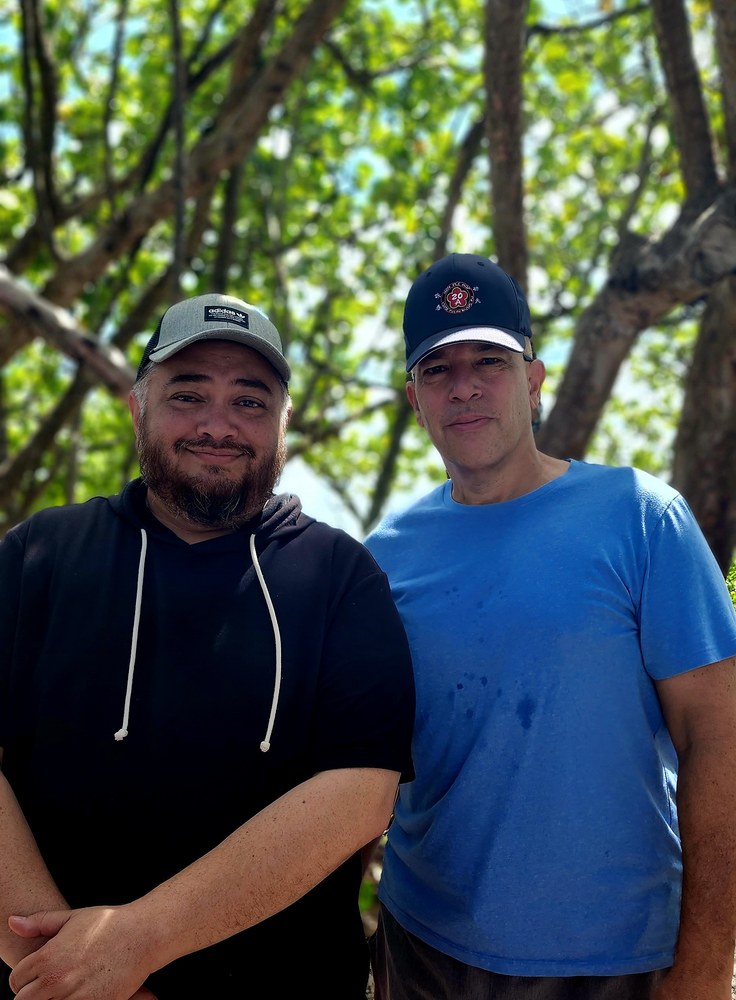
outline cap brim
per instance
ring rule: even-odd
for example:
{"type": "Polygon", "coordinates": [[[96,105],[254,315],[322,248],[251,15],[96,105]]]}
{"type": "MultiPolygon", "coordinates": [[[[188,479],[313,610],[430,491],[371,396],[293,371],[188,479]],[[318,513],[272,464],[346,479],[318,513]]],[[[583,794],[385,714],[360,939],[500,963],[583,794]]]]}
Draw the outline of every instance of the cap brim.
{"type": "Polygon", "coordinates": [[[468,327],[446,331],[442,331],[422,341],[407,359],[406,368],[407,373],[426,356],[441,347],[450,344],[469,342],[480,342],[502,347],[517,353],[523,353],[525,349],[525,339],[523,335],[510,331],[492,327],[468,327]]]}
{"type": "Polygon", "coordinates": [[[155,350],[151,353],[148,360],[157,363],[163,361],[196,342],[204,340],[227,340],[240,343],[260,353],[276,370],[287,384],[291,377],[291,371],[287,361],[279,352],[261,338],[254,334],[245,330],[239,331],[228,328],[216,330],[209,329],[195,333],[177,342],[155,350]]]}

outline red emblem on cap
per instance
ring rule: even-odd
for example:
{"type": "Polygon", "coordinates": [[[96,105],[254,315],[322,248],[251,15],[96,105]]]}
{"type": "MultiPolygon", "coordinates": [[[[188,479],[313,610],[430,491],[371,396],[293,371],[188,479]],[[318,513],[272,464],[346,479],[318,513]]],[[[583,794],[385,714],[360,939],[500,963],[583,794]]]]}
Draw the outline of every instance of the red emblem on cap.
{"type": "Polygon", "coordinates": [[[474,305],[476,300],[475,289],[465,282],[459,281],[447,286],[439,296],[441,308],[447,313],[456,314],[467,312],[474,305]]]}

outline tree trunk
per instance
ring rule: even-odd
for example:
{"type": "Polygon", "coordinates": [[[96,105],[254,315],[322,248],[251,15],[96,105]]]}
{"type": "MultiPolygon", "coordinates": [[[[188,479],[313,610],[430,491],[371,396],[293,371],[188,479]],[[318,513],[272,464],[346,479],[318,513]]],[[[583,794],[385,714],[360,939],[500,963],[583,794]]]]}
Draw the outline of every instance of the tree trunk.
{"type": "Polygon", "coordinates": [[[684,403],[675,445],[672,482],[688,501],[724,574],[728,571],[736,544],[736,383],[736,276],[724,280],[710,293],[686,382],[684,403]]]}
{"type": "Polygon", "coordinates": [[[736,271],[736,188],[732,188],[719,198],[710,212],[704,214],[690,227],[682,229],[678,223],[655,244],[629,238],[630,249],[621,248],[609,280],[578,320],[573,348],[553,409],[537,435],[539,450],[560,458],[582,458],[607,401],[619,370],[640,332],[663,318],[678,304],[689,303],[711,292],[726,276],[736,271]],[[666,243],[673,249],[673,233],[678,245],[677,251],[663,257],[662,246],[666,243]]]}
{"type": "Polygon", "coordinates": [[[524,132],[522,71],[523,55],[526,42],[526,19],[528,0],[487,0],[485,28],[485,76],[487,100],[486,118],[492,190],[491,197],[494,241],[499,265],[517,280],[525,291],[527,284],[528,254],[523,202],[523,154],[522,145],[524,132]]]}

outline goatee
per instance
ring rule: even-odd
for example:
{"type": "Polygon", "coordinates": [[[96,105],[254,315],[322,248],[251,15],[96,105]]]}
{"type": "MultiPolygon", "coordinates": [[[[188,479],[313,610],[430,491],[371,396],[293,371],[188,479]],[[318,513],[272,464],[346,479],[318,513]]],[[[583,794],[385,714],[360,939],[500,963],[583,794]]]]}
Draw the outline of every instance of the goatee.
{"type": "Polygon", "coordinates": [[[285,464],[286,448],[283,433],[274,450],[259,457],[249,444],[215,443],[208,439],[179,439],[170,448],[177,454],[188,448],[212,451],[221,450],[228,455],[238,453],[244,456],[245,470],[238,479],[233,478],[223,466],[211,465],[200,475],[189,475],[181,471],[167,452],[167,447],[150,436],[144,418],[139,426],[138,443],[142,479],[146,485],[161,501],[170,512],[195,524],[217,529],[236,530],[257,515],[271,496],[285,464]]]}

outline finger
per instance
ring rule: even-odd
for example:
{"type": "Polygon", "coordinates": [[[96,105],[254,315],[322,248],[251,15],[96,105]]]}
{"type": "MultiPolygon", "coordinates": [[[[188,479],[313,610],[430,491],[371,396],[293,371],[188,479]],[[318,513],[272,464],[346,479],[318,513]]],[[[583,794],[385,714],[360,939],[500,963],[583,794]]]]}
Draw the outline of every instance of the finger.
{"type": "Polygon", "coordinates": [[[42,986],[41,981],[36,979],[22,988],[17,994],[16,1000],[59,1000],[66,994],[58,993],[52,986],[42,986]]]}
{"type": "Polygon", "coordinates": [[[15,966],[11,973],[8,981],[10,986],[14,993],[19,993],[22,988],[35,981],[37,977],[37,968],[34,960],[36,952],[22,960],[15,966]]]}
{"type": "Polygon", "coordinates": [[[25,938],[31,938],[40,936],[47,937],[54,937],[72,916],[73,911],[43,911],[27,916],[11,915],[8,920],[9,927],[19,936],[25,938]]]}

